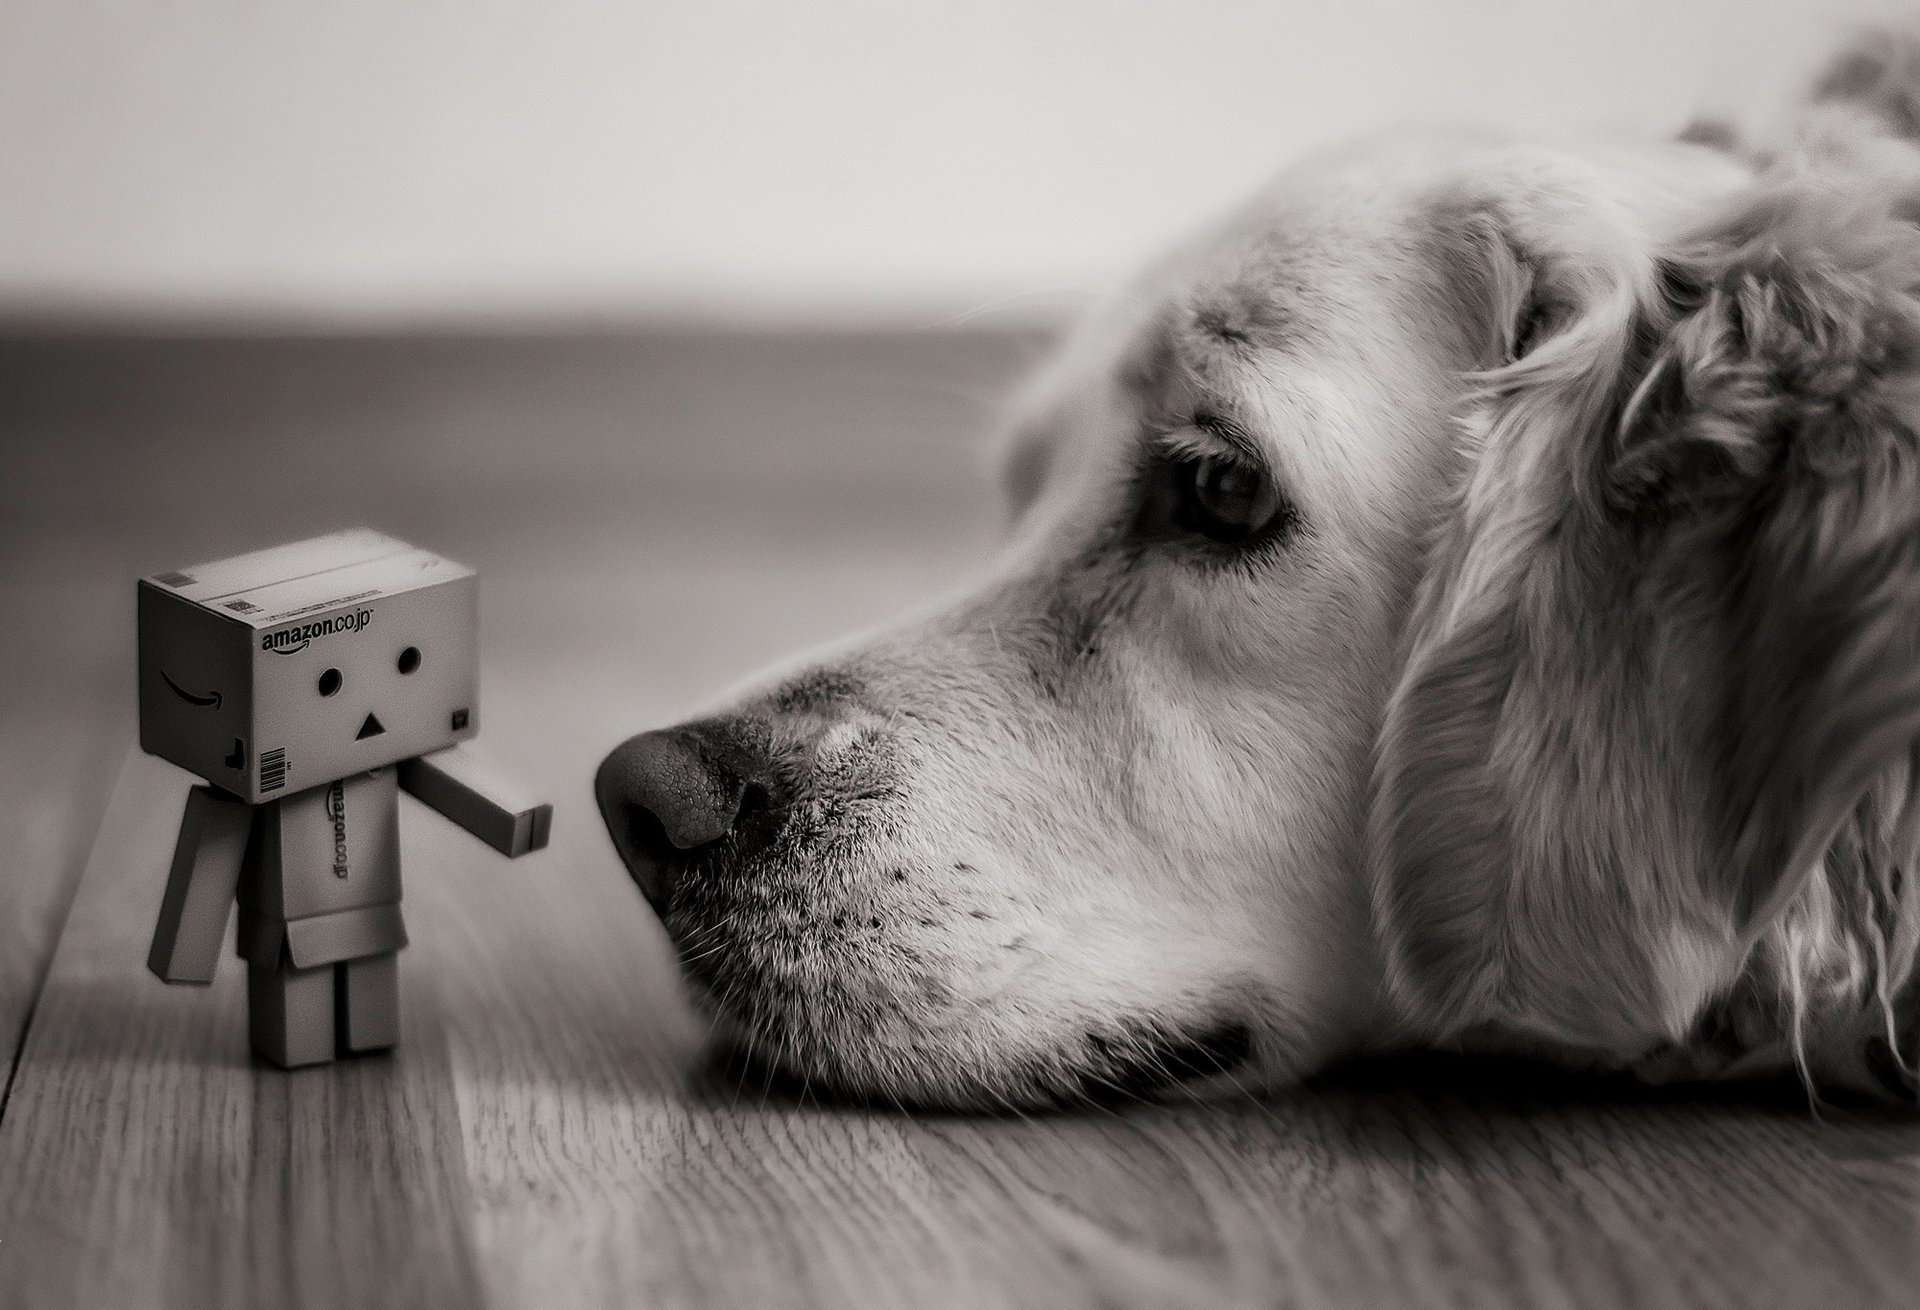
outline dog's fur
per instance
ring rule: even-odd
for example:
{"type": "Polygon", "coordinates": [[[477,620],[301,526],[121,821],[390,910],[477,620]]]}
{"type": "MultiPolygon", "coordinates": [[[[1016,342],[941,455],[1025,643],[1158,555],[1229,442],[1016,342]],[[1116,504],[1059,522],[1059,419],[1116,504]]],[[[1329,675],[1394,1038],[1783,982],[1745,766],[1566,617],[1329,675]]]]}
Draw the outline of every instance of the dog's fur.
{"type": "Polygon", "coordinates": [[[664,916],[696,987],[732,1039],[819,1085],[928,1104],[1026,1104],[1161,1084],[1275,1086],[1358,1050],[1424,1043],[1515,1049],[1673,1078],[1798,1068],[1813,1086],[1911,1095],[1920,904],[1911,877],[1920,831],[1920,192],[1920,46],[1882,39],[1836,63],[1788,144],[1744,152],[1718,132],[1635,148],[1545,146],[1482,133],[1399,134],[1298,167],[1246,211],[1176,254],[1090,323],[1029,398],[1007,462],[1020,527],[992,578],[968,597],[750,696],[701,730],[760,760],[777,780],[735,836],[687,856],[664,916]],[[1197,458],[1266,468],[1288,503],[1277,534],[1241,550],[1185,532],[1165,508],[1197,458]]]}

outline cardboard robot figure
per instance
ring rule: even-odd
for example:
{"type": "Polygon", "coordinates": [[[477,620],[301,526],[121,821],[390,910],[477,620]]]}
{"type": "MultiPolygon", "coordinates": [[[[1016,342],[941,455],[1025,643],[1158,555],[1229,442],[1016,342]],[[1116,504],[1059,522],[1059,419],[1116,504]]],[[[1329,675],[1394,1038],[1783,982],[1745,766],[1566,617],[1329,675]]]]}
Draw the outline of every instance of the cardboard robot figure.
{"type": "Polygon", "coordinates": [[[207,780],[190,792],[149,958],[151,970],[168,983],[211,983],[231,904],[239,904],[238,954],[248,962],[251,1040],[260,1056],[288,1068],[391,1047],[400,1039],[396,954],[408,942],[400,911],[399,790],[406,790],[511,858],[546,845],[552,808],[518,796],[487,773],[463,742],[477,732],[477,579],[470,569],[363,528],[144,578],[138,584],[140,746],[207,780]]]}

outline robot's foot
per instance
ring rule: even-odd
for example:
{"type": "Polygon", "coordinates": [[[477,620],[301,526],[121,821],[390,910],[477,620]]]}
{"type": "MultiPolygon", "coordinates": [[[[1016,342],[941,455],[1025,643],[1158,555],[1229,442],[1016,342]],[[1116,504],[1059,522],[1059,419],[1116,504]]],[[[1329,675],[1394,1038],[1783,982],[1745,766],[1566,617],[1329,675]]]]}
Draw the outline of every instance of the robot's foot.
{"type": "Polygon", "coordinates": [[[395,1047],[401,1034],[397,986],[397,955],[391,953],[344,962],[336,966],[336,1050],[341,1055],[370,1053],[395,1047]]]}
{"type": "Polygon", "coordinates": [[[249,972],[249,1009],[252,1046],[257,1055],[285,1069],[332,1061],[336,1048],[335,1027],[334,966],[298,970],[253,966],[249,972]]]}
{"type": "Polygon", "coordinates": [[[329,1062],[336,1057],[372,1053],[392,1048],[400,1040],[396,954],[386,954],[303,970],[253,966],[248,976],[252,1049],[264,1059],[285,1069],[329,1062]]]}

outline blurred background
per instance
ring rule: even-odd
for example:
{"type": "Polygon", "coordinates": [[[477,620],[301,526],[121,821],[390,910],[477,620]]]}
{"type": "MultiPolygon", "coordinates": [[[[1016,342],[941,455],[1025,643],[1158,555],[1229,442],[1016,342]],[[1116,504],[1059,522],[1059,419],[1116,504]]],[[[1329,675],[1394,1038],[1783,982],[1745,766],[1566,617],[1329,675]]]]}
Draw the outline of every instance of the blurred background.
{"type": "Polygon", "coordinates": [[[1143,253],[1257,184],[1280,160],[1406,116],[1668,131],[1700,109],[1766,114],[1847,19],[1889,7],[1782,0],[1418,0],[1315,3],[1257,0],[714,0],[696,4],[570,0],[360,0],[268,5],[240,0],[10,0],[0,17],[0,307],[16,320],[287,330],[676,323],[924,326],[958,321],[1047,322],[1143,253]]]}
{"type": "Polygon", "coordinates": [[[1253,188],[1289,157],[1397,119],[1469,118],[1511,125],[1668,132],[1702,110],[1765,123],[1850,21],[1886,8],[1762,0],[1141,3],[1137,0],[710,0],[696,4],[529,0],[145,0],[7,0],[0,8],[0,613],[0,850],[0,1056],[27,1013],[132,727],[132,579],[343,525],[369,523],[480,567],[488,741],[545,780],[590,878],[642,917],[595,825],[586,786],[601,752],[628,733],[671,720],[772,660],[959,587],[990,553],[1000,522],[981,445],[1006,390],[1078,307],[1157,245],[1253,188]]]}

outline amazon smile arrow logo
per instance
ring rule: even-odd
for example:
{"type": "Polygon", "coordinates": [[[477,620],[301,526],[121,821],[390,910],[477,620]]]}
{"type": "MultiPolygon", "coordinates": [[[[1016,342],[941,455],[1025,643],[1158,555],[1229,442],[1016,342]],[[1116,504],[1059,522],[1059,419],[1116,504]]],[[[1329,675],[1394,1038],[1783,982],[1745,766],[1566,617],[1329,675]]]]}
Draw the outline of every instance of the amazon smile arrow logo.
{"type": "Polygon", "coordinates": [[[222,705],[223,695],[216,689],[205,696],[196,695],[186,690],[172,680],[162,669],[159,674],[168,687],[183,700],[189,704],[198,707],[218,709],[222,705]]]}

